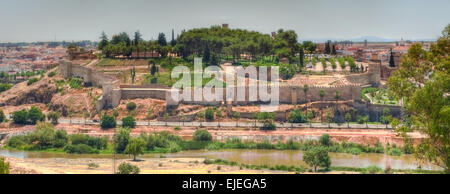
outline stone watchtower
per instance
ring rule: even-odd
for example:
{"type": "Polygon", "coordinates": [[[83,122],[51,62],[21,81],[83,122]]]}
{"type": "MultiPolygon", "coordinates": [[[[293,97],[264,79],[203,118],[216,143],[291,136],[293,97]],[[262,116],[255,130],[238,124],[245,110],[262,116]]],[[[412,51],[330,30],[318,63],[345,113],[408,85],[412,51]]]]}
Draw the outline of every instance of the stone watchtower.
{"type": "Polygon", "coordinates": [[[379,85],[381,78],[381,61],[377,60],[373,60],[369,62],[368,65],[369,82],[375,87],[376,87],[379,85]]]}
{"type": "Polygon", "coordinates": [[[59,64],[59,69],[62,76],[63,74],[63,77],[67,79],[68,78],[71,76],[72,72],[72,63],[65,60],[61,60],[59,64]]]}

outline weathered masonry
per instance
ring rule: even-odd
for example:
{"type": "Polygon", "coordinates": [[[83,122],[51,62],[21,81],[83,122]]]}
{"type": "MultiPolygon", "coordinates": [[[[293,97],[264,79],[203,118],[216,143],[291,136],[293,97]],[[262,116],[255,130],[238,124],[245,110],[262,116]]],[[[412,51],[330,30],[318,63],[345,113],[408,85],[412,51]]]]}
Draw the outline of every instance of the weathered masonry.
{"type": "MultiPolygon", "coordinates": [[[[113,76],[93,70],[92,68],[74,64],[68,61],[62,61],[59,66],[60,72],[65,78],[69,78],[73,76],[83,78],[84,82],[91,85],[102,88],[103,94],[98,100],[96,108],[99,110],[110,107],[115,107],[119,105],[121,99],[152,98],[166,100],[169,105],[178,105],[172,100],[171,95],[170,88],[166,86],[156,85],[145,85],[141,86],[131,85],[120,85],[119,80],[113,76]]],[[[360,100],[361,91],[361,87],[365,85],[378,85],[380,78],[378,65],[374,64],[369,64],[369,71],[361,74],[348,75],[346,78],[349,82],[349,84],[337,86],[322,86],[310,85],[306,96],[302,89],[304,86],[299,86],[284,84],[280,84],[279,91],[279,97],[280,103],[289,104],[297,104],[323,100],[327,101],[334,100],[334,95],[337,90],[340,94],[340,100],[360,100]],[[326,95],[322,98],[318,95],[322,89],[326,95]]],[[[212,105],[217,105],[224,104],[226,100],[226,88],[223,88],[224,99],[211,102],[202,99],[198,101],[182,101],[181,103],[191,104],[212,105]]],[[[232,104],[239,105],[249,104],[254,102],[249,102],[249,91],[245,89],[245,101],[233,101],[232,104]]],[[[238,91],[234,88],[235,96],[238,91]]],[[[256,101],[260,103],[258,95],[256,101]]]]}

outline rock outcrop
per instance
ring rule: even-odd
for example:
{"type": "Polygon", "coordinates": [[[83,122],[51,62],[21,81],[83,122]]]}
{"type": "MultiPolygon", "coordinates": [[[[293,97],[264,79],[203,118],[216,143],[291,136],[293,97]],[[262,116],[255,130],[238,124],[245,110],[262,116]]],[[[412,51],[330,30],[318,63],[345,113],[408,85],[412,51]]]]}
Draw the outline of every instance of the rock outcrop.
{"type": "Polygon", "coordinates": [[[51,82],[49,78],[46,77],[34,83],[28,87],[26,82],[19,83],[14,86],[9,90],[0,93],[0,106],[16,106],[24,104],[41,103],[46,104],[50,102],[53,96],[57,92],[57,88],[55,84],[51,82]]]}

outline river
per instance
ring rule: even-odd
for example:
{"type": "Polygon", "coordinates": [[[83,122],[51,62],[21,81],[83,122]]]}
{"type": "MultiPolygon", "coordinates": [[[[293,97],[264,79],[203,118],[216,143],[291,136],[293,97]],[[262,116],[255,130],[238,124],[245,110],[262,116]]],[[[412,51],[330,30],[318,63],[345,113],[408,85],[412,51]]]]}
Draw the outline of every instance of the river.
{"type": "MultiPolygon", "coordinates": [[[[270,166],[277,165],[301,165],[305,163],[302,160],[303,152],[299,150],[260,150],[238,149],[227,149],[225,150],[192,150],[175,153],[159,154],[145,154],[139,158],[143,158],[159,157],[163,155],[168,158],[198,158],[221,159],[238,162],[238,163],[264,165],[265,164],[270,166]]],[[[413,155],[391,156],[385,154],[367,153],[363,153],[359,155],[354,155],[343,153],[330,153],[332,164],[332,166],[355,167],[363,168],[373,165],[377,166],[383,169],[388,165],[390,165],[392,169],[418,169],[419,163],[414,157],[413,155]]],[[[112,155],[98,154],[75,154],[53,153],[40,152],[22,151],[16,151],[0,149],[0,156],[22,158],[70,158],[74,159],[79,158],[112,158],[112,155]]],[[[422,170],[440,170],[442,169],[432,164],[426,163],[420,165],[422,170]]],[[[130,156],[124,155],[116,155],[117,158],[127,158],[130,156]]]]}

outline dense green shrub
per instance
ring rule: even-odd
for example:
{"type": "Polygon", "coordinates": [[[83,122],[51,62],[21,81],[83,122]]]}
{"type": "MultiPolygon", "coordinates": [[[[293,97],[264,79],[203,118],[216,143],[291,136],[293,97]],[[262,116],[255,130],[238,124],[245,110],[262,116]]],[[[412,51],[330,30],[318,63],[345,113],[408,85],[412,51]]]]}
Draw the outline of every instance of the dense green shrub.
{"type": "Polygon", "coordinates": [[[126,104],[126,108],[128,111],[132,111],[136,109],[137,105],[133,102],[130,102],[126,104]]]}
{"type": "Polygon", "coordinates": [[[280,64],[279,69],[279,74],[281,78],[285,80],[290,79],[295,75],[295,70],[294,66],[293,66],[289,64],[280,64]]]}
{"type": "Polygon", "coordinates": [[[92,148],[92,147],[85,144],[79,144],[77,145],[68,145],[64,147],[64,151],[70,154],[97,154],[100,152],[96,149],[92,148]]]}
{"type": "Polygon", "coordinates": [[[12,86],[12,84],[4,83],[0,83],[0,92],[6,91],[10,89],[12,86]]]}
{"type": "Polygon", "coordinates": [[[30,85],[31,85],[36,82],[40,80],[37,78],[30,78],[27,82],[28,87],[30,85]]]}
{"type": "Polygon", "coordinates": [[[26,124],[30,123],[31,124],[35,124],[39,121],[43,121],[45,120],[45,116],[37,107],[33,106],[32,106],[28,112],[25,108],[19,111],[13,112],[12,119],[13,117],[13,122],[16,124],[26,124]]]}
{"type": "Polygon", "coordinates": [[[83,84],[83,79],[74,77],[73,77],[69,79],[69,83],[70,87],[74,89],[78,89],[82,88],[83,84]]]}
{"type": "Polygon", "coordinates": [[[118,153],[123,153],[125,150],[127,145],[128,145],[130,138],[130,133],[129,129],[124,128],[120,128],[117,133],[116,133],[114,137],[115,146],[115,151],[118,153]]]}
{"type": "Polygon", "coordinates": [[[45,116],[41,111],[40,109],[34,106],[32,106],[28,112],[28,118],[31,124],[36,124],[38,120],[39,121],[43,121],[45,120],[45,116]]]}
{"type": "Polygon", "coordinates": [[[398,148],[391,148],[388,150],[388,154],[392,156],[401,156],[402,154],[402,150],[398,148]]]}
{"type": "Polygon", "coordinates": [[[17,124],[27,124],[28,118],[28,111],[24,109],[21,109],[23,110],[13,112],[12,117],[14,123],[17,124]]]}
{"type": "Polygon", "coordinates": [[[322,144],[324,146],[329,146],[331,141],[330,135],[328,134],[322,134],[324,135],[320,136],[319,140],[320,144],[322,144]]]}
{"type": "Polygon", "coordinates": [[[290,123],[305,123],[307,122],[307,118],[306,117],[300,110],[296,109],[293,110],[289,113],[288,120],[290,123]]]}
{"type": "Polygon", "coordinates": [[[132,165],[128,163],[124,162],[122,163],[118,166],[118,170],[120,170],[116,173],[119,174],[139,174],[140,170],[138,166],[132,165]]]}
{"type": "Polygon", "coordinates": [[[56,75],[55,71],[51,71],[53,72],[48,73],[48,77],[52,77],[56,75]]]}
{"type": "Polygon", "coordinates": [[[195,131],[193,135],[193,139],[196,141],[211,141],[212,139],[212,137],[210,133],[206,130],[202,129],[199,129],[195,131]]]}
{"type": "Polygon", "coordinates": [[[122,127],[134,128],[136,126],[136,122],[133,116],[128,116],[123,118],[122,119],[122,127]]]}
{"type": "Polygon", "coordinates": [[[214,111],[213,109],[208,107],[205,111],[205,118],[207,121],[211,121],[214,120],[214,111]]]}
{"type": "Polygon", "coordinates": [[[116,121],[114,117],[113,116],[103,115],[101,119],[101,123],[100,124],[102,129],[115,128],[116,126],[116,121]]]}

